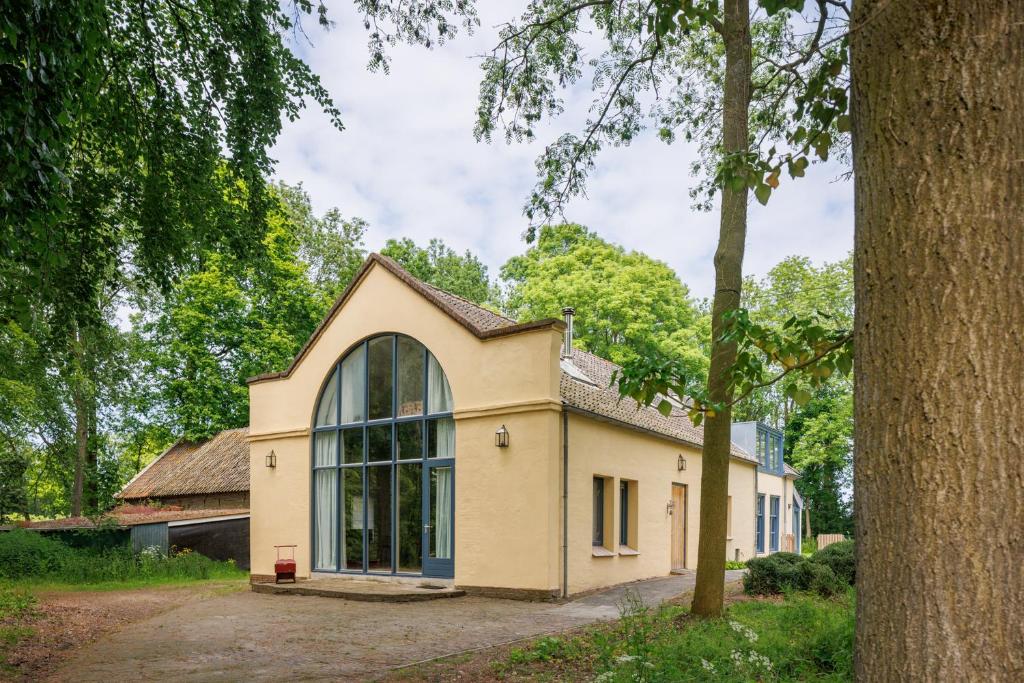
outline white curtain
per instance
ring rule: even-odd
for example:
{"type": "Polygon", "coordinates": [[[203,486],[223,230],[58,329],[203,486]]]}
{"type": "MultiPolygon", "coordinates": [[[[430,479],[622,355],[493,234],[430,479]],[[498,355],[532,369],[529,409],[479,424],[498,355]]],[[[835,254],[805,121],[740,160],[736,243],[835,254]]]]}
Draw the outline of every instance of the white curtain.
{"type": "Polygon", "coordinates": [[[341,366],[341,424],[363,421],[365,414],[365,384],[366,362],[365,346],[360,346],[346,357],[341,366]]]}
{"type": "Polygon", "coordinates": [[[446,377],[437,360],[431,352],[428,356],[428,410],[432,414],[452,412],[452,396],[450,387],[446,377]]]}
{"type": "Polygon", "coordinates": [[[435,421],[436,429],[436,452],[431,457],[444,458],[455,457],[455,423],[453,418],[442,418],[435,421]]]}
{"type": "Polygon", "coordinates": [[[316,555],[315,568],[320,569],[335,569],[335,553],[337,509],[337,492],[336,481],[337,471],[333,469],[315,471],[316,505],[316,555]]]}
{"type": "Polygon", "coordinates": [[[330,466],[336,464],[337,442],[338,431],[333,431],[319,432],[315,432],[315,442],[314,465],[318,467],[325,466],[330,466]]]}
{"type": "Polygon", "coordinates": [[[447,559],[451,557],[451,520],[452,498],[452,471],[450,467],[439,467],[432,470],[436,477],[435,516],[435,538],[434,557],[441,559],[447,559]]]}
{"type": "Polygon", "coordinates": [[[337,382],[336,375],[334,375],[325,389],[322,396],[318,409],[316,425],[321,426],[334,425],[336,420],[337,415],[336,411],[337,405],[337,382]]]}

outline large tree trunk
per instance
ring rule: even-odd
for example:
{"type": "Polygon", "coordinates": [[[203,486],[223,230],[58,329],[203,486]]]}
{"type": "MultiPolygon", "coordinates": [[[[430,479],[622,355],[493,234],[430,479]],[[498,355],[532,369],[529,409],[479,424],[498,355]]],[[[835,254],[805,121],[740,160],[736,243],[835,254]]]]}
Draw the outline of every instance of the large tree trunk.
{"type": "Polygon", "coordinates": [[[1024,2],[1009,0],[962,2],[857,0],[851,38],[856,227],[855,501],[858,587],[855,668],[858,681],[1024,681],[1024,217],[1024,2]]]}
{"type": "MultiPolygon", "coordinates": [[[[697,574],[691,612],[701,616],[718,616],[722,613],[726,551],[728,482],[731,441],[731,409],[727,409],[705,420],[702,466],[697,574]]],[[[725,186],[722,191],[719,244],[715,255],[716,283],[712,314],[712,345],[708,384],[709,397],[712,402],[728,403],[732,398],[732,388],[725,372],[736,359],[736,345],[719,342],[724,329],[723,317],[726,312],[739,307],[747,220],[747,190],[725,186]]],[[[723,145],[726,155],[749,150],[748,123],[751,81],[751,42],[749,18],[749,0],[726,0],[722,34],[726,49],[726,67],[723,113],[723,145]]]]}

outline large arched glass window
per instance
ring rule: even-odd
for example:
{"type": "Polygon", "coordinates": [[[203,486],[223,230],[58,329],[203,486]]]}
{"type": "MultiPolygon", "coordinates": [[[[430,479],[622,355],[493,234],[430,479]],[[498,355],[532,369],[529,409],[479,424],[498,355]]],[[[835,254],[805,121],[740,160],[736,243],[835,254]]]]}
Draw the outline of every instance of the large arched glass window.
{"type": "Polygon", "coordinates": [[[383,335],[366,340],[350,351],[333,369],[318,401],[313,432],[313,566],[315,571],[347,571],[446,575],[451,571],[452,555],[455,433],[451,388],[436,358],[421,343],[404,335],[383,335]]]}

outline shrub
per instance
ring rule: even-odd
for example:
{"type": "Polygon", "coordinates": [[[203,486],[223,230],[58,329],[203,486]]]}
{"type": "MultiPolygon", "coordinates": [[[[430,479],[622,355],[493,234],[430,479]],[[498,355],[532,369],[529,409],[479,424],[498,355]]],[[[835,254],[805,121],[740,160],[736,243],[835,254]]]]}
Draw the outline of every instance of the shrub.
{"type": "MultiPolygon", "coordinates": [[[[825,597],[831,597],[844,593],[849,585],[845,575],[841,575],[834,570],[831,562],[809,559],[793,553],[781,552],[763,557],[751,559],[747,564],[748,572],[744,577],[744,589],[748,594],[761,595],[777,594],[793,590],[809,590],[825,597]]],[[[840,552],[836,556],[836,565],[845,571],[847,567],[844,553],[840,552]]]]}
{"type": "Polygon", "coordinates": [[[855,573],[854,540],[847,540],[832,544],[821,550],[814,553],[811,557],[811,561],[828,566],[840,579],[850,585],[855,584],[855,573]]]}
{"type": "Polygon", "coordinates": [[[71,550],[61,542],[32,531],[21,529],[15,529],[5,533],[0,533],[0,578],[20,578],[27,575],[40,576],[49,574],[60,570],[71,550]]]}
{"type": "Polygon", "coordinates": [[[799,565],[805,561],[792,553],[777,553],[772,555],[750,559],[747,564],[748,571],[743,580],[745,593],[757,595],[765,595],[781,593],[787,590],[800,589],[802,581],[799,565]],[[790,556],[797,557],[798,561],[794,562],[790,556]]]}
{"type": "Polygon", "coordinates": [[[836,596],[845,593],[848,588],[848,583],[838,576],[828,565],[810,561],[804,561],[799,566],[800,589],[811,591],[827,598],[836,596]]]}
{"type": "Polygon", "coordinates": [[[23,530],[14,530],[0,534],[0,578],[78,584],[137,581],[146,582],[240,577],[242,573],[231,562],[217,562],[197,553],[185,552],[164,556],[158,552],[134,554],[127,543],[108,549],[73,548],[53,538],[47,538],[35,532],[23,530]]]}
{"type": "Polygon", "coordinates": [[[725,563],[725,570],[734,570],[745,569],[747,565],[746,561],[739,561],[727,560],[725,563]]]}

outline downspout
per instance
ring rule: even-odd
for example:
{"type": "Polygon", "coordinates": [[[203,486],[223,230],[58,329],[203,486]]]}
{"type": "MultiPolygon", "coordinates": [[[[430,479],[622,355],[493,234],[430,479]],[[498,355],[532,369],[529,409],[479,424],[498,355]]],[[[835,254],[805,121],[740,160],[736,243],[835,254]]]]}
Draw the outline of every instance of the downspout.
{"type": "Polygon", "coordinates": [[[563,511],[563,558],[562,597],[567,598],[569,593],[568,586],[568,472],[569,455],[568,432],[569,417],[568,412],[563,405],[562,418],[563,446],[562,471],[563,489],[562,493],[563,511]]]}
{"type": "MultiPolygon", "coordinates": [[[[563,447],[562,470],[562,499],[563,509],[562,530],[563,534],[562,545],[562,567],[563,571],[562,582],[562,597],[567,598],[569,594],[568,573],[569,546],[568,541],[568,505],[569,426],[568,412],[563,402],[562,421],[562,435],[563,447]]],[[[575,308],[567,306],[562,309],[566,329],[564,334],[560,360],[572,358],[573,323],[575,308]]]]}

